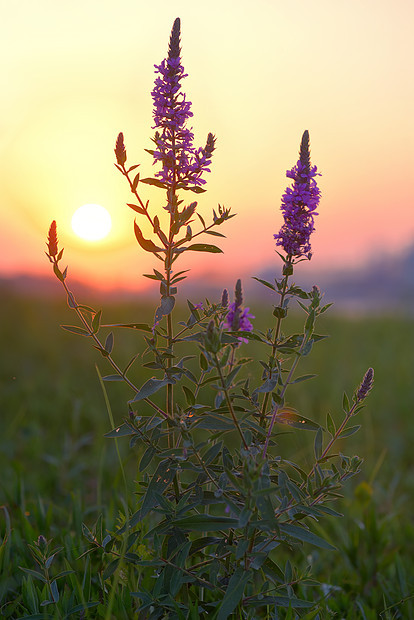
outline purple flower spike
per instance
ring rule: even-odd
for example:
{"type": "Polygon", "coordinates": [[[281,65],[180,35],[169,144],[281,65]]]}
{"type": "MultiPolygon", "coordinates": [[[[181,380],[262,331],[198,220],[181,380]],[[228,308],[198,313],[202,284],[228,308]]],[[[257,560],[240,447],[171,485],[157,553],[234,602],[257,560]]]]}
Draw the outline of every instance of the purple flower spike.
{"type": "Polygon", "coordinates": [[[305,256],[310,260],[311,254],[310,236],[314,230],[314,218],[317,214],[316,209],[320,200],[320,191],[314,178],[319,175],[316,166],[310,166],[309,134],[307,130],[303,134],[300,150],[300,157],[296,165],[290,170],[285,173],[287,177],[293,179],[293,185],[287,188],[282,198],[281,208],[284,218],[284,223],[278,234],[274,235],[277,246],[282,246],[287,255],[291,257],[298,257],[305,256]]]}
{"type": "Polygon", "coordinates": [[[187,120],[192,117],[191,104],[181,90],[181,81],[187,76],[181,63],[180,34],[180,20],[178,17],[174,22],[170,37],[168,57],[162,61],[160,65],[155,65],[155,72],[160,75],[156,79],[152,94],[154,105],[154,124],[153,128],[157,130],[153,140],[157,148],[153,151],[154,163],[160,162],[163,168],[155,175],[164,183],[180,188],[188,189],[203,185],[205,181],[201,176],[206,172],[210,172],[211,157],[215,148],[215,137],[209,132],[205,147],[195,148],[193,144],[194,136],[191,129],[186,127],[187,120]]]}
{"type": "MultiPolygon", "coordinates": [[[[242,295],[241,280],[239,279],[236,284],[235,293],[235,301],[229,305],[229,309],[224,322],[224,327],[232,331],[253,331],[253,326],[249,319],[255,319],[254,315],[250,314],[248,307],[242,309],[243,300],[242,295]]],[[[248,339],[240,337],[238,341],[248,343],[248,339]]]]}

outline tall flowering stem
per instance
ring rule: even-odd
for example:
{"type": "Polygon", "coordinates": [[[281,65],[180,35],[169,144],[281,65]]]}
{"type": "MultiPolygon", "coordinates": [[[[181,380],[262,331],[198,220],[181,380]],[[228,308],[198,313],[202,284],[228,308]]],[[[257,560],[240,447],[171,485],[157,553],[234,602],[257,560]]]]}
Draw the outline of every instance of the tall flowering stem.
{"type": "MultiPolygon", "coordinates": [[[[169,42],[168,55],[159,65],[155,65],[156,78],[152,94],[154,106],[154,127],[156,131],[153,140],[155,148],[152,152],[155,164],[161,164],[161,169],[155,173],[155,183],[167,190],[167,204],[166,209],[170,215],[169,233],[166,240],[164,265],[165,273],[165,285],[162,293],[165,298],[172,300],[175,290],[172,284],[172,267],[174,260],[178,257],[175,236],[184,223],[188,223],[196,208],[195,201],[180,213],[178,209],[179,203],[177,193],[180,189],[198,191],[204,183],[203,174],[210,171],[211,158],[215,147],[215,139],[211,132],[208,136],[205,147],[195,148],[193,130],[187,126],[187,122],[193,115],[190,102],[181,88],[181,82],[186,76],[181,59],[180,32],[180,18],[174,21],[169,42]]],[[[167,366],[172,367],[172,353],[174,337],[171,312],[165,313],[161,304],[156,322],[165,314],[167,321],[167,345],[171,355],[167,366]]],[[[173,387],[170,383],[167,387],[167,412],[172,415],[173,403],[173,387]]],[[[187,235],[181,242],[192,238],[192,231],[187,227],[187,235]]]]}
{"type": "MultiPolygon", "coordinates": [[[[153,113],[155,134],[153,140],[156,148],[148,151],[153,157],[153,163],[161,168],[155,174],[154,178],[142,178],[140,173],[131,176],[131,172],[139,166],[126,167],[127,156],[122,132],[117,139],[115,149],[117,167],[127,179],[138,204],[127,204],[137,213],[145,216],[151,225],[156,239],[146,239],[139,225],[135,221],[134,230],[139,245],[164,263],[164,275],[154,269],[154,275],[146,275],[160,282],[161,301],[154,318],[153,331],[154,335],[162,320],[166,318],[166,349],[167,353],[166,372],[173,366],[173,355],[174,339],[172,313],[175,303],[176,283],[184,278],[183,272],[173,275],[173,264],[185,250],[212,252],[222,252],[216,246],[205,244],[192,244],[186,248],[185,244],[231,217],[230,212],[219,205],[218,215],[213,211],[213,223],[207,226],[199,215],[203,228],[195,233],[190,226],[198,204],[194,201],[180,209],[179,190],[188,190],[198,193],[205,191],[202,187],[205,183],[204,174],[210,171],[211,158],[215,148],[215,137],[209,133],[204,147],[195,148],[193,130],[186,124],[193,115],[190,102],[182,90],[182,81],[186,76],[181,59],[180,32],[180,18],[174,21],[170,37],[167,57],[155,67],[156,78],[152,94],[154,108],[153,113]],[[148,203],[141,199],[138,187],[141,182],[165,189],[167,200],[165,209],[169,214],[168,230],[163,231],[158,215],[151,216],[148,203]]],[[[167,384],[166,408],[168,416],[173,416],[173,382],[167,384]]]]}
{"type": "MultiPolygon", "coordinates": [[[[305,130],[302,136],[299,153],[299,158],[295,166],[286,172],[286,176],[294,181],[292,186],[288,187],[282,197],[281,210],[285,221],[278,234],[274,235],[277,247],[282,247],[284,254],[279,254],[284,262],[282,282],[278,283],[277,291],[280,297],[279,304],[274,311],[276,321],[271,356],[270,354],[268,377],[271,381],[278,367],[276,356],[281,330],[282,319],[286,318],[289,298],[289,279],[293,274],[295,264],[302,260],[311,258],[310,236],[314,230],[314,218],[320,199],[320,192],[315,179],[318,174],[317,167],[311,165],[309,131],[305,130]]],[[[268,430],[264,453],[266,454],[271,432],[279,409],[282,403],[288,382],[285,382],[280,395],[280,403],[275,405],[272,411],[271,420],[268,430]]],[[[265,427],[270,394],[266,392],[261,409],[261,425],[265,427]]],[[[296,357],[288,377],[292,376],[299,359],[296,357]]],[[[308,339],[305,337],[301,346],[305,347],[308,339]]]]}
{"type": "MultiPolygon", "coordinates": [[[[309,479],[312,476],[320,463],[324,461],[335,443],[341,436],[345,429],[350,419],[354,416],[361,410],[363,401],[367,397],[373,386],[374,382],[374,370],[370,367],[366,372],[363,379],[358,389],[354,394],[352,406],[348,403],[347,397],[344,398],[344,407],[345,417],[340,425],[333,434],[326,446],[313,466],[308,476],[309,479]]],[[[317,503],[319,499],[319,496],[314,499],[313,503],[317,503]]],[[[301,488],[304,488],[304,483],[302,483],[301,488]]]]}

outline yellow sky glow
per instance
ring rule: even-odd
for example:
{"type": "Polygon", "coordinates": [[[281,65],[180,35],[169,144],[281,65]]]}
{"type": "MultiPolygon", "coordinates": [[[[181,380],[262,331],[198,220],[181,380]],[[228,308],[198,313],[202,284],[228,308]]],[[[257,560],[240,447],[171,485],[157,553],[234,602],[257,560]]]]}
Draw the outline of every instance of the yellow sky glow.
{"type": "MultiPolygon", "coordinates": [[[[149,283],[139,275],[160,266],[138,246],[133,233],[134,213],[124,205],[132,199],[125,181],[115,168],[113,148],[118,131],[124,132],[129,164],[140,163],[143,176],[154,174],[151,157],[143,150],[151,147],[153,65],[166,55],[169,33],[175,16],[182,17],[182,59],[189,76],[182,85],[193,105],[195,141],[202,145],[209,130],[217,135],[217,147],[207,185],[208,192],[199,198],[199,212],[207,219],[219,202],[239,215],[219,229],[228,237],[222,244],[225,255],[191,254],[191,260],[184,257],[180,269],[192,267],[193,275],[214,274],[230,288],[239,276],[255,275],[272,264],[279,270],[273,236],[281,227],[280,200],[288,181],[284,173],[295,164],[303,129],[310,130],[312,159],[320,171],[321,202],[313,242],[312,268],[363,264],[372,255],[399,251],[414,241],[414,216],[411,181],[414,159],[414,83],[412,79],[414,4],[406,0],[396,5],[384,0],[336,2],[329,0],[258,0],[254,5],[246,0],[204,3],[159,1],[155,4],[126,0],[116,3],[93,0],[58,3],[47,0],[5,3],[2,12],[0,130],[1,276],[28,273],[47,275],[50,267],[43,254],[48,226],[54,218],[70,275],[100,286],[141,287],[149,283]],[[73,233],[70,223],[74,211],[84,203],[104,204],[112,217],[112,232],[98,244],[86,244],[73,233]]],[[[153,213],[163,214],[163,192],[146,186],[141,190],[153,213]]]]}

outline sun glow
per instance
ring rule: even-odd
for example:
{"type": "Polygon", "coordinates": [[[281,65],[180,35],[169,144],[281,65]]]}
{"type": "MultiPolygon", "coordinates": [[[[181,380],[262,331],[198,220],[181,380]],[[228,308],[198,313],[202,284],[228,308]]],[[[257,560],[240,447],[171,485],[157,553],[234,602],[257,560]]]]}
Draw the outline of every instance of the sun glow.
{"type": "Polygon", "coordinates": [[[111,217],[108,211],[100,205],[96,204],[85,204],[77,209],[73,215],[71,222],[72,228],[76,235],[87,241],[97,241],[106,237],[110,232],[112,225],[111,217]]]}

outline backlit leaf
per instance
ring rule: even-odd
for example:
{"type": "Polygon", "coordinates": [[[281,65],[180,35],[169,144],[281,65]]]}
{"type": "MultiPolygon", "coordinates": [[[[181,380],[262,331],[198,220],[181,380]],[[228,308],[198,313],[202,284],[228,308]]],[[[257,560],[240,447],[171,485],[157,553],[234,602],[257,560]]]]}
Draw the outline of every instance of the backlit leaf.
{"type": "Polygon", "coordinates": [[[221,249],[214,245],[206,244],[193,244],[189,246],[188,245],[187,250],[202,252],[219,253],[224,253],[221,249]]]}
{"type": "Polygon", "coordinates": [[[286,407],[279,410],[276,416],[276,422],[297,428],[309,430],[316,431],[321,427],[311,420],[301,415],[293,409],[286,407]]]}

